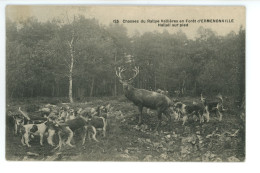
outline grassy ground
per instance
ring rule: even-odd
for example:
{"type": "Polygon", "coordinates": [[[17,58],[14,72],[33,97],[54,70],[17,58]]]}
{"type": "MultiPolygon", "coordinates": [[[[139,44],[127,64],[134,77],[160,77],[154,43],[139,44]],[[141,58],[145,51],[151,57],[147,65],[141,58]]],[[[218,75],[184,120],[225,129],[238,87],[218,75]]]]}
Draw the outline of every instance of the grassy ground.
{"type": "MultiPolygon", "coordinates": [[[[6,160],[31,160],[36,161],[40,160],[49,161],[108,161],[244,161],[245,157],[245,146],[244,123],[239,117],[240,112],[231,104],[229,111],[224,113],[223,121],[219,122],[215,116],[211,118],[210,122],[201,124],[190,120],[183,127],[181,122],[173,122],[169,125],[167,118],[163,117],[161,133],[157,134],[152,131],[155,127],[157,120],[155,112],[148,115],[144,109],[144,124],[141,126],[136,126],[137,122],[138,110],[133,104],[123,97],[116,98],[93,98],[87,99],[87,102],[81,103],[75,103],[70,106],[77,107],[83,107],[103,105],[109,103],[114,108],[109,115],[108,120],[109,125],[106,138],[102,137],[101,132],[97,134],[98,143],[92,140],[88,140],[84,146],[81,145],[81,132],[76,132],[73,142],[76,146],[74,149],[66,146],[59,151],[48,145],[45,136],[44,146],[39,146],[39,138],[35,137],[31,142],[32,147],[28,148],[20,143],[21,137],[13,134],[12,119],[7,115],[6,138],[6,160]]],[[[42,105],[48,103],[48,98],[43,99],[13,100],[8,101],[7,111],[12,111],[17,110],[20,105],[23,108],[31,104],[36,105],[42,105]]],[[[197,100],[194,98],[181,98],[181,101],[188,103],[197,100]]],[[[55,144],[59,143],[56,135],[54,139],[55,144]]],[[[60,102],[58,101],[52,99],[52,102],[60,102]]],[[[33,116],[33,111],[28,115],[33,116]]]]}

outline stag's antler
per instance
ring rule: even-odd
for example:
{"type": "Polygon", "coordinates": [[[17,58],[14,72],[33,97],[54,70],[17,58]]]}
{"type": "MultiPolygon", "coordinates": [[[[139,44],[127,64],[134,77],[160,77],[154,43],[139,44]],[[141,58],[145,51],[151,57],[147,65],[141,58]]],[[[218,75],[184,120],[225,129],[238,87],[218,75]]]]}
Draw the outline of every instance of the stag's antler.
{"type": "Polygon", "coordinates": [[[139,67],[135,67],[133,70],[135,73],[133,77],[129,79],[128,80],[128,81],[132,81],[139,73],[139,67]]]}
{"type": "Polygon", "coordinates": [[[122,75],[121,77],[121,73],[125,71],[127,69],[120,67],[118,67],[118,72],[116,69],[116,74],[119,79],[122,80],[123,80],[122,75]]]}
{"type": "MultiPolygon", "coordinates": [[[[118,67],[118,70],[116,70],[116,74],[118,78],[119,78],[121,82],[124,80],[122,76],[121,77],[122,72],[126,71],[126,68],[118,67]]],[[[134,76],[128,79],[127,82],[128,83],[130,83],[139,73],[139,67],[136,67],[132,70],[135,72],[134,76]]]]}

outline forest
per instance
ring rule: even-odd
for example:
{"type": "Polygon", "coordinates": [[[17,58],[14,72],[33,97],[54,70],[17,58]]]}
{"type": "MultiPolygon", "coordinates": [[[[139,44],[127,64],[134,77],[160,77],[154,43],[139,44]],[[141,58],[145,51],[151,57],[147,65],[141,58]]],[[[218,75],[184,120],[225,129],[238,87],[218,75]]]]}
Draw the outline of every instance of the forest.
{"type": "MultiPolygon", "coordinates": [[[[226,35],[218,35],[216,31],[200,26],[194,38],[190,38],[181,30],[173,34],[166,30],[140,33],[136,31],[134,35],[129,35],[127,28],[120,24],[103,25],[96,19],[92,19],[81,16],[77,16],[71,21],[64,22],[57,19],[45,22],[38,21],[35,17],[21,22],[6,21],[6,156],[6,160],[41,161],[69,161],[73,160],[82,161],[190,161],[238,162],[245,160],[245,30],[242,25],[238,33],[232,31],[226,35]],[[45,135],[43,145],[39,145],[39,137],[31,138],[32,147],[23,146],[20,135],[14,134],[18,120],[14,118],[27,115],[32,119],[39,120],[43,118],[41,110],[49,110],[49,115],[56,114],[60,116],[64,108],[69,114],[82,110],[96,109],[106,105],[112,106],[106,113],[107,121],[107,137],[97,134],[98,142],[89,139],[85,146],[81,144],[81,130],[76,131],[74,141],[75,147],[65,147],[59,150],[48,144],[45,135]],[[197,106],[202,104],[200,99],[201,94],[208,99],[221,94],[221,101],[223,117],[222,122],[212,111],[210,121],[199,121],[191,115],[185,125],[180,122],[184,117],[170,121],[166,117],[162,117],[162,129],[159,134],[153,131],[159,121],[154,110],[145,109],[143,117],[144,124],[137,126],[139,113],[137,107],[128,99],[123,96],[123,87],[116,73],[119,67],[126,69],[122,77],[129,78],[133,76],[135,66],[139,73],[131,84],[136,88],[155,91],[159,90],[168,91],[167,96],[173,101],[179,101],[189,106],[197,106]]],[[[53,142],[56,146],[59,142],[56,131],[53,142]]],[[[169,98],[161,94],[157,94],[164,98],[169,98]]],[[[221,109],[218,102],[216,109],[221,109]]],[[[175,118],[173,112],[170,117],[175,118]]]]}
{"type": "Polygon", "coordinates": [[[66,23],[56,20],[41,22],[34,18],[30,18],[25,21],[17,23],[7,20],[6,25],[6,92],[7,98],[42,97],[69,97],[70,78],[73,99],[82,100],[86,97],[115,96],[122,95],[122,87],[115,74],[116,68],[121,67],[127,67],[128,74],[135,65],[141,70],[134,83],[134,87],[152,90],[160,89],[169,91],[170,96],[175,96],[176,90],[185,96],[197,96],[201,93],[208,95],[214,95],[221,93],[227,96],[231,96],[238,100],[244,99],[245,91],[245,31],[242,25],[238,33],[232,31],[224,36],[220,36],[212,29],[201,27],[197,30],[196,38],[188,38],[182,30],[172,34],[165,30],[161,33],[156,31],[141,34],[137,31],[133,36],[129,36],[125,27],[119,24],[101,25],[98,20],[78,16],[72,21],[66,23]]]}

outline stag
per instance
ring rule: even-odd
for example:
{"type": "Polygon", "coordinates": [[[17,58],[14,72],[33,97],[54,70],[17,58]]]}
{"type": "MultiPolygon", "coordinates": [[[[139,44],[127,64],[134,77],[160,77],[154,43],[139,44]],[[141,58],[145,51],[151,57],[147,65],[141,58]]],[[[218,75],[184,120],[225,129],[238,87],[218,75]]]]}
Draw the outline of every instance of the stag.
{"type": "Polygon", "coordinates": [[[171,100],[165,95],[160,93],[155,92],[143,89],[134,88],[132,85],[133,79],[137,76],[139,72],[139,68],[136,67],[132,70],[135,72],[133,76],[134,77],[132,77],[128,79],[124,79],[121,74],[127,69],[119,67],[117,72],[117,70],[116,69],[116,74],[119,79],[120,83],[124,84],[123,85],[123,88],[124,94],[127,99],[131,101],[138,107],[140,114],[139,113],[139,118],[138,125],[142,125],[142,113],[143,107],[149,108],[157,111],[158,121],[156,126],[155,131],[157,131],[161,124],[162,116],[162,114],[165,114],[170,121],[168,122],[171,122],[171,117],[169,113],[168,109],[172,104],[171,100]]]}

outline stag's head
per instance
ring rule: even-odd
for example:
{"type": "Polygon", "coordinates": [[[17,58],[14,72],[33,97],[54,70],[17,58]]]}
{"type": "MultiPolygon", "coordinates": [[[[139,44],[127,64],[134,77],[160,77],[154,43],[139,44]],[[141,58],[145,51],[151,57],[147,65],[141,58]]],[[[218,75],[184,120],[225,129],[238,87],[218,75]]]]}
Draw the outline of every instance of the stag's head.
{"type": "Polygon", "coordinates": [[[138,75],[139,71],[139,67],[136,67],[133,69],[134,73],[133,77],[132,77],[128,79],[124,79],[126,78],[122,77],[122,74],[125,70],[126,72],[126,69],[121,67],[118,67],[118,70],[116,70],[116,74],[119,79],[120,83],[124,84],[123,85],[124,90],[125,89],[129,89],[130,86],[131,88],[131,83],[132,83],[134,78],[138,75]]]}

